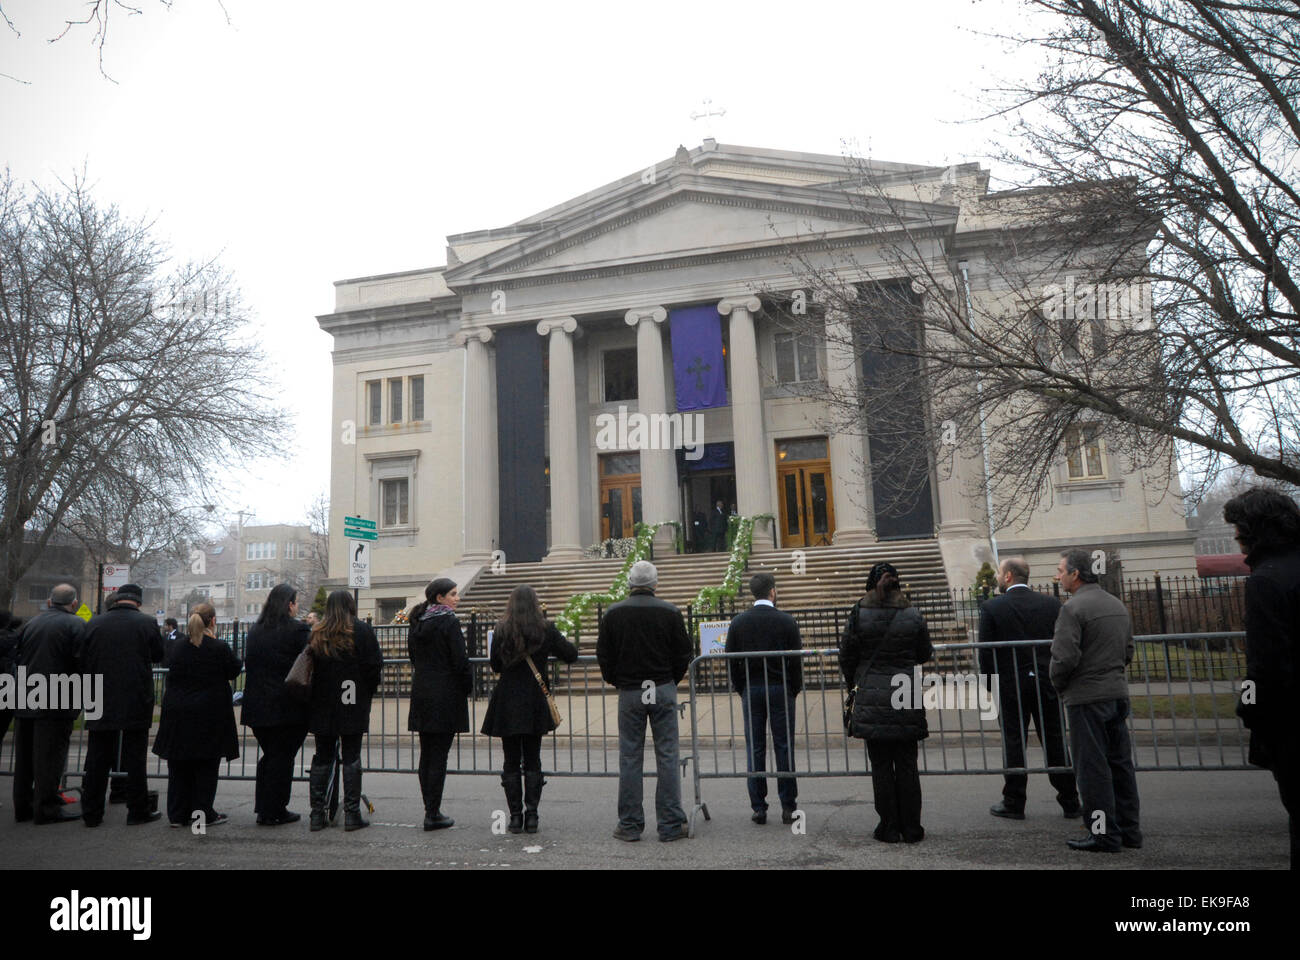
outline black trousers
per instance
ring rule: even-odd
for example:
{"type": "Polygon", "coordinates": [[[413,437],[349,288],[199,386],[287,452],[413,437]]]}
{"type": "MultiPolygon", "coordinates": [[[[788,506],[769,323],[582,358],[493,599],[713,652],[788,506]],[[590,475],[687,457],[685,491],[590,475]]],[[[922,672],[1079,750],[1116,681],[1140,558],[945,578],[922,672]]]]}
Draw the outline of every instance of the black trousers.
{"type": "Polygon", "coordinates": [[[922,832],[920,820],[922,802],[919,772],[917,763],[918,747],[917,741],[879,741],[867,740],[867,747],[873,786],[875,808],[885,831],[897,831],[906,839],[919,838],[922,832]]]}
{"type": "Polygon", "coordinates": [[[328,766],[332,761],[336,748],[341,743],[341,762],[345,764],[356,763],[360,761],[361,746],[364,734],[326,735],[318,734],[314,735],[315,747],[312,765],[320,764],[328,766]]]}
{"type": "Polygon", "coordinates": [[[13,799],[16,817],[25,819],[30,816],[39,822],[51,817],[61,809],[62,803],[59,793],[59,786],[65,768],[73,723],[73,719],[40,718],[17,718],[15,722],[13,799]]]}
{"type": "Polygon", "coordinates": [[[170,823],[189,825],[195,812],[201,812],[208,821],[215,817],[214,803],[218,780],[221,758],[207,759],[168,759],[167,815],[170,823]]]}
{"type": "Polygon", "coordinates": [[[518,773],[521,769],[525,772],[536,772],[541,770],[541,735],[522,734],[502,737],[503,763],[503,774],[518,773]]]}
{"type": "MultiPolygon", "coordinates": [[[[1005,767],[1025,767],[1025,748],[1031,719],[1044,750],[1048,766],[1070,766],[1061,716],[1059,697],[1046,678],[1022,673],[999,676],[999,694],[1005,767]]],[[[1048,774],[1049,781],[1056,790],[1058,803],[1067,811],[1077,809],[1079,802],[1075,778],[1072,772],[1048,774]]],[[[1022,812],[1026,802],[1028,774],[1004,774],[1004,805],[1022,812]]]]}
{"type": "Polygon", "coordinates": [[[419,732],[420,750],[418,773],[419,782],[426,813],[432,814],[440,810],[445,783],[449,751],[456,734],[451,732],[419,732]]]}
{"type": "Polygon", "coordinates": [[[1290,867],[1295,870],[1297,859],[1297,820],[1300,816],[1300,744],[1289,741],[1274,753],[1271,770],[1278,785],[1280,797],[1289,817],[1290,851],[1290,867]]]}
{"type": "Polygon", "coordinates": [[[291,795],[294,762],[307,734],[307,724],[296,725],[256,726],[253,731],[261,751],[256,768],[255,801],[255,814],[263,818],[278,818],[286,814],[291,795]]]}
{"type": "Polygon", "coordinates": [[[149,813],[147,774],[148,729],[126,731],[106,730],[88,732],[87,749],[82,785],[82,803],[83,817],[91,821],[102,820],[110,771],[116,769],[126,772],[126,799],[129,817],[142,817],[149,813]]]}
{"type": "Polygon", "coordinates": [[[1126,698],[1067,706],[1071,730],[1071,744],[1085,827],[1104,845],[1117,849],[1123,839],[1140,842],[1143,837],[1139,828],[1139,802],[1130,736],[1126,721],[1129,714],[1129,702],[1126,698]]]}

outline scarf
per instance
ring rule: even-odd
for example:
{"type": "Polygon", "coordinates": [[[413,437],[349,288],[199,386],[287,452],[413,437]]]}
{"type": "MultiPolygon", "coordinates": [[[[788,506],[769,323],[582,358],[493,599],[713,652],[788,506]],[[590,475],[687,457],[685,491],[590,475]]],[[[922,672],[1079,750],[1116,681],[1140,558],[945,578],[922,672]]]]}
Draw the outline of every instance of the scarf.
{"type": "Polygon", "coordinates": [[[444,604],[436,604],[430,606],[420,617],[421,621],[427,620],[437,615],[450,614],[454,614],[454,610],[444,604]]]}

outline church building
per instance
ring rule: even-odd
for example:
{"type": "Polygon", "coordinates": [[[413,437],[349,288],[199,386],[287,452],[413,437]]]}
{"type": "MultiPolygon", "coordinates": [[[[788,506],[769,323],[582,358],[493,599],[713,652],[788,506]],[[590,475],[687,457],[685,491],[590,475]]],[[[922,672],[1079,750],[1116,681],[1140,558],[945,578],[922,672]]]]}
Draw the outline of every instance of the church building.
{"type": "MultiPolygon", "coordinates": [[[[334,340],[331,472],[331,565],[335,583],[346,566],[343,516],[360,516],[376,522],[369,589],[361,591],[360,612],[382,622],[417,599],[430,578],[449,573],[465,588],[492,563],[571,562],[605,539],[631,537],[635,522],[676,521],[689,548],[699,546],[716,514],[771,515],[754,540],[775,552],[917,539],[937,543],[949,584],[968,587],[992,546],[983,500],[971,494],[962,470],[932,469],[910,507],[878,510],[869,436],[834,433],[810,383],[851,391],[868,370],[831,342],[784,329],[765,309],[763,291],[798,288],[789,255],[790,238],[817,235],[862,264],[881,263],[882,227],[866,221],[842,185],[852,173],[844,157],[705,142],[513,224],[448,236],[445,266],[337,281],[335,311],[317,319],[334,340]]],[[[1059,551],[1071,545],[1107,548],[1122,564],[1124,577],[1194,573],[1193,542],[1178,497],[1153,495],[1154,481],[1106,449],[1103,435],[1083,432],[1055,469],[1053,500],[1018,529],[993,531],[1000,555],[1025,554],[1038,580],[1051,578],[1059,551]]],[[[873,176],[903,184],[930,232],[937,257],[971,262],[973,279],[989,232],[981,211],[989,176],[974,163],[949,168],[872,161],[873,176]]],[[[673,534],[664,528],[662,549],[672,551],[673,534]]]]}

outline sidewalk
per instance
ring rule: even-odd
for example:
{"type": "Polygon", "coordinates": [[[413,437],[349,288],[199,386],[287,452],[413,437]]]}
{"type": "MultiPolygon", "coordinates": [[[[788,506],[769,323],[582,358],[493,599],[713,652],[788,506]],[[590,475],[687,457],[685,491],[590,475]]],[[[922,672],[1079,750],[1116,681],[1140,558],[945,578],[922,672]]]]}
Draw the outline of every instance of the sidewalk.
{"type": "MultiPolygon", "coordinates": [[[[541,804],[541,832],[533,836],[492,834],[493,813],[505,807],[498,781],[492,776],[449,777],[443,811],[457,820],[451,830],[425,833],[419,827],[422,810],[415,778],[408,774],[365,774],[364,789],[376,807],[371,828],[350,834],[337,827],[312,835],[305,822],[277,828],[256,827],[252,813],[253,783],[222,781],[216,807],[233,819],[201,836],[160,823],[128,829],[123,806],[110,807],[104,825],[92,831],[77,823],[40,827],[14,823],[8,795],[0,808],[0,868],[97,869],[250,868],[691,869],[731,868],[1002,869],[1047,868],[1102,870],[1217,868],[1287,869],[1287,820],[1271,776],[1264,772],[1139,773],[1145,847],[1113,856],[1073,853],[1063,842],[1081,828],[1061,818],[1044,776],[1031,776],[1026,821],[1016,822],[991,818],[986,809],[1000,798],[1000,776],[923,777],[925,841],[914,846],[879,844],[869,836],[876,822],[868,778],[808,779],[798,784],[807,833],[797,836],[774,815],[764,827],[751,824],[743,780],[705,782],[705,797],[713,820],[698,821],[696,838],[663,845],[653,837],[653,780],[646,780],[648,830],[640,843],[614,841],[616,785],[612,779],[551,778],[541,804]]],[[[306,814],[305,785],[295,783],[292,808],[306,814]]],[[[684,782],[683,799],[689,813],[691,790],[684,782]]]]}

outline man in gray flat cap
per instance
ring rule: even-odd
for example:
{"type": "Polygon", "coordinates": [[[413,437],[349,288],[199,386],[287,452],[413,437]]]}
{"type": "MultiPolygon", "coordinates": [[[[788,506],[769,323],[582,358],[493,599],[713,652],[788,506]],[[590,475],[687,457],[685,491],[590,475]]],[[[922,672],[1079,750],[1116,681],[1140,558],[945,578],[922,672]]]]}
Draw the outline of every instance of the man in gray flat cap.
{"type": "Polygon", "coordinates": [[[613,837],[630,842],[638,840],[645,826],[643,793],[644,737],[648,719],[655,744],[657,775],[655,802],[659,840],[667,842],[687,837],[687,820],[681,801],[676,688],[686,674],[693,651],[681,613],[675,606],[653,596],[658,579],[656,567],[648,561],[637,561],[628,572],[629,597],[609,607],[600,622],[597,656],[603,678],[618,689],[619,764],[618,825],[613,837]]]}

